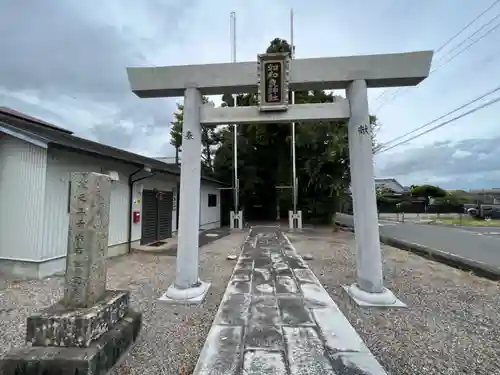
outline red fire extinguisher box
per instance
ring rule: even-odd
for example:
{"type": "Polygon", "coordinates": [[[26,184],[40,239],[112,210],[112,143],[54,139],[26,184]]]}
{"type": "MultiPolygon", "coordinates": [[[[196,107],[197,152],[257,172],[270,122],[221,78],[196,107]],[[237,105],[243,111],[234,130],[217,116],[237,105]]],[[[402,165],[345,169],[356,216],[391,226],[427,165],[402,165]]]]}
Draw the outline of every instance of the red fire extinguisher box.
{"type": "Polygon", "coordinates": [[[133,223],[136,224],[140,222],[140,211],[134,211],[133,214],[133,223]]]}

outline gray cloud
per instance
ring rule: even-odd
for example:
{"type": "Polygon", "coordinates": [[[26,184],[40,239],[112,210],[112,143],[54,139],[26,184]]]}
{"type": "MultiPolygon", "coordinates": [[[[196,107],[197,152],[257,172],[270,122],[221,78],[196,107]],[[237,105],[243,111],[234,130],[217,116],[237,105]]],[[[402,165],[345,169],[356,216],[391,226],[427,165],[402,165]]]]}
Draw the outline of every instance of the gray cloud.
{"type": "Polygon", "coordinates": [[[382,176],[401,176],[405,179],[414,180],[410,183],[419,183],[425,179],[428,183],[433,181],[447,185],[474,186],[479,182],[486,187],[500,185],[500,167],[498,163],[500,159],[500,150],[498,146],[500,142],[500,137],[490,137],[492,138],[468,139],[454,142],[450,141],[438,142],[419,148],[415,148],[383,156],[378,156],[381,161],[378,174],[382,176]]]}
{"type": "Polygon", "coordinates": [[[2,6],[0,28],[0,33],[8,37],[0,39],[0,47],[3,51],[0,69],[2,76],[2,86],[12,90],[35,89],[42,91],[47,95],[87,95],[97,100],[113,98],[119,95],[123,97],[127,84],[124,68],[127,64],[140,62],[144,59],[139,50],[135,49],[136,44],[130,43],[132,36],[113,28],[98,24],[93,25],[87,20],[68,2],[36,2],[16,1],[2,6]]]}
{"type": "Polygon", "coordinates": [[[130,93],[125,67],[150,65],[149,57],[158,46],[159,41],[175,31],[176,23],[169,22],[165,15],[182,15],[182,2],[147,1],[127,6],[128,16],[121,2],[111,1],[105,5],[95,2],[37,2],[20,0],[0,3],[0,36],[0,48],[2,55],[0,62],[0,99],[3,104],[56,123],[74,131],[79,135],[118,147],[135,149],[134,144],[138,136],[151,138],[151,142],[159,142],[154,136],[159,129],[165,134],[163,143],[168,143],[168,129],[175,106],[171,100],[141,100],[130,93]],[[137,19],[144,22],[144,34],[139,34],[130,22],[137,19]],[[156,29],[147,28],[152,20],[156,29]],[[163,37],[159,39],[157,33],[163,33],[163,37]]]}

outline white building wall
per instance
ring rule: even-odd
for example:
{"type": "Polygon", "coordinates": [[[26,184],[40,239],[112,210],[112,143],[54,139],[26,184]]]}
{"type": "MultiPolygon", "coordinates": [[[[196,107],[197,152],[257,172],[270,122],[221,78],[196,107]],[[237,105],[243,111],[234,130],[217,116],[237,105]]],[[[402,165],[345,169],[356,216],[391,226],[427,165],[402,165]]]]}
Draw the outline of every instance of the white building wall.
{"type": "Polygon", "coordinates": [[[27,259],[40,259],[42,247],[41,243],[44,205],[43,200],[45,188],[46,170],[46,149],[5,134],[0,133],[0,259],[20,260],[27,259]]]}
{"type": "Polygon", "coordinates": [[[128,176],[123,175],[124,179],[122,179],[120,175],[120,180],[113,182],[112,187],[110,201],[110,228],[108,242],[109,247],[129,242],[128,241],[129,217],[129,200],[130,188],[128,184],[128,176]]]}
{"type": "Polygon", "coordinates": [[[42,259],[48,260],[66,256],[69,219],[68,205],[69,201],[69,188],[70,172],[99,172],[100,170],[97,163],[84,157],[78,157],[68,152],[60,150],[49,149],[47,160],[47,178],[45,196],[44,227],[42,259]]]}
{"type": "MultiPolygon", "coordinates": [[[[0,270],[6,267],[14,274],[30,277],[42,277],[64,271],[69,221],[68,205],[69,201],[69,185],[70,173],[80,171],[106,173],[112,170],[119,172],[119,181],[113,183],[111,198],[110,216],[109,255],[114,256],[128,252],[129,225],[132,225],[132,242],[140,241],[142,223],[132,224],[129,215],[129,193],[128,178],[130,174],[136,171],[137,167],[79,153],[52,148],[46,149],[4,134],[0,134],[0,270]]],[[[172,229],[176,232],[176,191],[178,176],[163,174],[158,174],[134,184],[132,197],[133,201],[132,211],[139,211],[142,219],[142,189],[155,189],[174,192],[174,205],[172,215],[172,229]]],[[[216,186],[202,181],[201,190],[200,225],[204,229],[220,227],[220,192],[216,186]],[[217,207],[208,207],[208,193],[217,195],[217,207]]]]}
{"type": "MultiPolygon", "coordinates": [[[[130,189],[128,183],[129,176],[137,170],[137,166],[130,166],[126,164],[63,150],[50,149],[48,153],[47,178],[47,187],[45,197],[46,206],[45,217],[45,234],[43,247],[44,251],[43,256],[47,260],[56,257],[65,256],[67,244],[67,234],[69,222],[68,208],[69,192],[69,180],[71,172],[88,172],[107,173],[112,170],[119,173],[119,181],[113,182],[111,195],[110,212],[109,247],[127,243],[129,231],[129,199],[130,189]]],[[[140,211],[142,216],[141,207],[142,189],[171,190],[175,185],[174,176],[157,175],[134,184],[132,211],[140,211]]],[[[141,236],[141,224],[132,224],[132,241],[140,240],[141,236]]]]}
{"type": "MultiPolygon", "coordinates": [[[[143,218],[142,209],[142,191],[145,189],[149,190],[154,189],[162,191],[173,191],[175,196],[176,181],[177,177],[164,174],[157,174],[156,176],[143,180],[139,181],[134,184],[133,197],[133,211],[139,211],[141,216],[141,222],[136,224],[132,224],[132,242],[141,240],[142,216],[143,218]]],[[[172,211],[172,231],[175,231],[176,212],[172,211]]]]}
{"type": "Polygon", "coordinates": [[[207,183],[202,180],[201,187],[200,212],[200,227],[203,229],[209,229],[218,228],[221,226],[220,217],[220,191],[215,185],[207,183]],[[217,205],[214,207],[208,207],[208,198],[209,194],[215,194],[217,197],[217,205]]]}
{"type": "MultiPolygon", "coordinates": [[[[141,240],[141,223],[135,224],[129,224],[132,218],[129,219],[129,209],[130,189],[128,183],[129,175],[137,171],[137,167],[109,160],[58,149],[49,149],[47,161],[47,188],[45,192],[45,200],[43,250],[42,260],[61,260],[56,264],[52,265],[46,272],[50,274],[64,269],[67,245],[69,218],[68,208],[69,196],[69,181],[71,172],[86,172],[107,173],[115,170],[119,175],[119,181],[113,182],[111,194],[110,211],[109,244],[108,256],[122,255],[128,252],[129,225],[132,225],[132,242],[141,240]]],[[[134,183],[132,212],[139,211],[142,218],[142,209],[141,204],[143,188],[163,190],[168,190],[175,186],[174,176],[157,175],[141,181],[134,183]]]]}
{"type": "MultiPolygon", "coordinates": [[[[118,172],[120,180],[113,183],[111,198],[109,243],[111,256],[121,254],[128,250],[128,246],[114,252],[112,247],[128,243],[129,219],[129,192],[128,179],[129,175],[138,169],[134,166],[129,166],[125,164],[57,149],[50,149],[48,153],[47,168],[47,188],[45,194],[45,200],[43,250],[42,259],[51,259],[65,256],[67,244],[69,187],[68,183],[71,172],[80,171],[103,173],[113,170],[118,172]]],[[[133,187],[132,203],[132,212],[139,211],[141,216],[141,222],[136,224],[132,223],[132,242],[140,241],[141,237],[142,214],[142,190],[147,189],[155,189],[163,191],[172,191],[175,199],[176,191],[177,177],[164,174],[158,174],[152,177],[136,182],[133,187]]],[[[215,185],[202,183],[201,215],[200,226],[205,229],[212,228],[220,226],[220,194],[215,185]],[[217,207],[208,207],[208,192],[217,194],[217,207]]],[[[175,209],[172,213],[172,230],[176,232],[176,212],[175,209]]]]}
{"type": "Polygon", "coordinates": [[[143,184],[139,181],[133,185],[133,192],[132,197],[133,201],[132,208],[132,213],[137,211],[140,213],[141,219],[139,223],[132,223],[131,232],[131,242],[140,241],[141,237],[142,213],[142,203],[141,205],[142,197],[143,184]]]}

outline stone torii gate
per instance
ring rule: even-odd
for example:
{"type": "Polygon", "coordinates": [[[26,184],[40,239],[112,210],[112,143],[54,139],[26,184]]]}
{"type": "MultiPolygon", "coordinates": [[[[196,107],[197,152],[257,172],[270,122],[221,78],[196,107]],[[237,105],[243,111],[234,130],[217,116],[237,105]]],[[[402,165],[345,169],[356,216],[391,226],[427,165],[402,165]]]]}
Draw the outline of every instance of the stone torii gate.
{"type": "Polygon", "coordinates": [[[298,59],[291,60],[286,53],[259,55],[258,62],[249,62],[143,68],[126,68],[132,91],[140,98],[175,97],[184,96],[183,149],[183,161],[181,168],[179,233],[175,281],[161,298],[166,301],[191,303],[202,302],[210,284],[200,281],[198,271],[200,191],[200,176],[201,124],[211,124],[284,123],[312,121],[349,120],[348,129],[356,243],[357,282],[345,289],[359,305],[375,305],[396,306],[401,304],[394,294],[384,287],[374,179],[371,129],[369,123],[367,88],[415,86],[428,76],[433,54],[432,50],[407,53],[341,57],[298,59]],[[301,91],[326,89],[345,89],[347,98],[333,103],[302,104],[288,105],[288,90],[301,91]],[[259,107],[224,107],[216,108],[212,105],[202,105],[202,95],[234,94],[259,92],[259,107]]]}

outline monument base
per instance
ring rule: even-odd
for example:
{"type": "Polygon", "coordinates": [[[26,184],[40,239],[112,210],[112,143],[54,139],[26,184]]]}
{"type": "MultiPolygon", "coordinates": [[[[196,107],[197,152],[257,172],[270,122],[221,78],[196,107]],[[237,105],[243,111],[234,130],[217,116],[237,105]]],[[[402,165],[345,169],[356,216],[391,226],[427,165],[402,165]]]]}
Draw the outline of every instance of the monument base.
{"type": "Polygon", "coordinates": [[[201,304],[204,300],[209,289],[211,284],[199,280],[199,285],[188,288],[179,288],[174,284],[170,285],[166,292],[158,300],[170,304],[201,304]]]}
{"type": "Polygon", "coordinates": [[[361,290],[355,283],[351,285],[347,285],[341,286],[346,292],[353,300],[356,304],[362,307],[397,307],[401,308],[403,307],[408,307],[402,302],[388,289],[384,288],[383,292],[379,293],[371,293],[361,290]]]}
{"type": "Polygon", "coordinates": [[[124,317],[98,339],[87,348],[65,347],[28,347],[8,352],[0,361],[0,373],[4,375],[35,375],[42,374],[46,375],[105,374],[115,366],[136,340],[140,331],[142,319],[142,314],[129,309],[124,317]]]}
{"type": "Polygon", "coordinates": [[[83,308],[70,308],[66,307],[62,300],[51,306],[31,315],[27,319],[27,328],[26,341],[34,346],[83,347],[88,347],[91,343],[113,327],[118,321],[124,317],[128,310],[129,304],[129,291],[123,291],[107,290],[101,300],[91,307],[83,308]]]}

